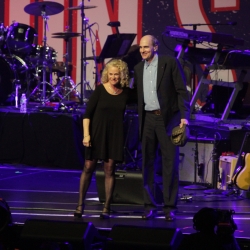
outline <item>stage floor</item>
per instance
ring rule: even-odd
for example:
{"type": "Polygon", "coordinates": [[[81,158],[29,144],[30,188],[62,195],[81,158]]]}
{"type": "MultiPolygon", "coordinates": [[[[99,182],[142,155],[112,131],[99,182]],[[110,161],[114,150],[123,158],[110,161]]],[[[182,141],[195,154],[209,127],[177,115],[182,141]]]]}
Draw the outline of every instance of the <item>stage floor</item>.
{"type": "Polygon", "coordinates": [[[92,222],[95,227],[102,233],[107,234],[115,224],[135,226],[169,228],[179,228],[183,234],[189,234],[194,232],[192,220],[195,213],[203,207],[207,207],[223,209],[231,209],[235,210],[234,220],[238,227],[234,234],[238,241],[243,240],[250,239],[249,226],[250,228],[250,199],[247,198],[245,193],[225,195],[220,192],[205,194],[203,190],[190,190],[180,185],[177,216],[175,222],[166,222],[159,203],[158,217],[147,221],[140,219],[143,212],[143,206],[136,204],[113,204],[112,207],[113,212],[110,219],[104,220],[98,217],[104,205],[99,201],[95,176],[93,177],[86,199],[86,206],[85,213],[81,219],[74,218],[73,213],[76,207],[78,196],[78,188],[81,171],[73,170],[65,170],[46,168],[40,168],[23,165],[0,164],[0,197],[6,200],[10,208],[14,225],[22,226],[27,219],[40,219],[44,220],[92,222]],[[183,197],[191,197],[191,199],[183,199],[183,197]]]}

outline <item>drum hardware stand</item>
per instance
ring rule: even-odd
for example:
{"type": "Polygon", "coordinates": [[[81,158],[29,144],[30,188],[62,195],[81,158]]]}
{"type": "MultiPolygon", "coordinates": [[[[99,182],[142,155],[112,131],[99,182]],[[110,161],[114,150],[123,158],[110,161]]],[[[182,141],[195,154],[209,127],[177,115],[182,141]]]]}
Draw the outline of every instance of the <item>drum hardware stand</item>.
{"type": "MultiPolygon", "coordinates": [[[[36,73],[34,73],[36,74],[32,73],[33,75],[33,79],[32,77],[31,79],[31,72],[28,72],[26,76],[27,80],[27,85],[26,96],[28,104],[29,102],[31,94],[30,91],[31,86],[31,82],[35,80],[39,80],[38,74],[36,73]]],[[[34,67],[30,68],[33,69],[33,68],[34,67]]]]}
{"type": "Polygon", "coordinates": [[[66,46],[66,52],[64,56],[65,60],[64,67],[65,70],[65,74],[60,81],[57,82],[56,86],[56,90],[53,94],[49,99],[55,96],[55,94],[58,94],[60,97],[61,101],[60,102],[67,98],[68,98],[69,101],[69,96],[72,91],[75,90],[76,92],[77,97],[80,99],[81,97],[78,91],[77,92],[77,88],[79,84],[76,85],[69,75],[68,73],[69,69],[69,39],[80,35],[81,34],[77,33],[70,32],[66,30],[66,32],[53,33],[53,34],[52,38],[63,38],[65,42],[66,46]],[[62,88],[61,87],[64,83],[64,87],[63,88],[65,92],[63,96],[60,96],[58,93],[58,90],[62,88]]]}
{"type": "Polygon", "coordinates": [[[61,101],[67,98],[69,102],[70,99],[69,96],[72,91],[75,90],[78,97],[80,99],[81,97],[79,93],[76,88],[77,88],[79,84],[75,85],[74,81],[71,78],[68,74],[69,66],[69,52],[68,54],[69,48],[69,39],[70,37],[65,36],[64,40],[66,45],[66,52],[64,56],[65,60],[65,74],[62,78],[57,84],[55,89],[57,90],[53,93],[53,95],[48,99],[50,99],[56,94],[58,94],[59,96],[61,100],[61,101]],[[58,88],[59,90],[63,83],[65,84],[64,89],[65,91],[66,89],[66,93],[64,96],[60,96],[58,93],[58,88]],[[67,92],[67,89],[68,90],[70,91],[67,92]]]}
{"type": "Polygon", "coordinates": [[[46,84],[47,84],[53,89],[54,89],[52,85],[50,83],[46,82],[46,71],[47,63],[45,57],[46,59],[46,53],[47,37],[46,38],[47,21],[48,17],[46,16],[46,12],[44,11],[43,10],[41,15],[44,20],[44,31],[43,48],[43,71],[42,69],[43,75],[42,83],[43,87],[42,96],[42,100],[41,100],[43,105],[45,105],[47,99],[46,98],[46,84]]]}
{"type": "Polygon", "coordinates": [[[15,107],[18,108],[18,102],[19,98],[18,91],[19,93],[18,89],[22,89],[21,88],[20,80],[18,78],[17,69],[16,65],[15,60],[17,60],[22,63],[23,63],[22,68],[24,65],[25,70],[28,70],[28,68],[24,61],[20,58],[19,59],[15,57],[16,56],[11,54],[11,61],[10,66],[14,73],[14,77],[15,77],[13,81],[12,82],[12,90],[13,90],[11,94],[10,95],[10,99],[8,99],[12,102],[15,98],[15,107]],[[15,85],[15,89],[14,91],[14,87],[15,85]]]}
{"type": "Polygon", "coordinates": [[[18,102],[18,89],[21,89],[20,81],[18,80],[15,81],[18,83],[15,83],[15,107],[18,108],[19,107],[18,104],[19,100],[18,102]]]}
{"type": "Polygon", "coordinates": [[[39,89],[41,84],[42,84],[42,94],[40,100],[41,103],[44,107],[46,103],[50,99],[46,98],[46,84],[50,86],[54,92],[54,90],[55,90],[52,84],[48,83],[46,80],[46,69],[48,65],[46,59],[46,49],[47,39],[46,35],[47,23],[48,16],[46,16],[46,12],[44,7],[42,11],[41,10],[41,15],[44,21],[44,29],[43,46],[43,57],[42,74],[42,82],[39,80],[37,87],[34,89],[30,95],[31,96],[39,89]]]}
{"type": "Polygon", "coordinates": [[[43,88],[42,90],[42,94],[40,100],[43,106],[45,106],[47,100],[46,95],[46,84],[49,85],[54,91],[54,87],[50,83],[46,82],[46,69],[48,62],[47,64],[46,57],[46,42],[47,44],[46,30],[48,25],[47,20],[49,15],[54,15],[59,13],[63,11],[65,7],[61,4],[56,2],[45,1],[41,1],[43,2],[37,2],[31,3],[26,6],[25,5],[24,11],[29,14],[37,16],[42,16],[42,17],[44,21],[44,26],[43,47],[43,62],[42,69],[43,75],[42,82],[39,80],[38,86],[34,89],[30,96],[32,96],[35,92],[40,86],[42,84],[43,88]]]}

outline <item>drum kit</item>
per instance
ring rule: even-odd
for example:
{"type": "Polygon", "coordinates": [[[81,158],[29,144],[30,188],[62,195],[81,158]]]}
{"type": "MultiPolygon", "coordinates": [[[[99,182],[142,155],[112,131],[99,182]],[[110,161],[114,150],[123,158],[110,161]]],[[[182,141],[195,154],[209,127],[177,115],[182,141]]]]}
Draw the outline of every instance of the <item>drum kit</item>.
{"type": "MultiPolygon", "coordinates": [[[[8,28],[1,24],[0,25],[0,105],[10,104],[14,99],[18,108],[18,103],[19,89],[26,93],[28,100],[40,101],[43,106],[52,100],[57,100],[61,102],[70,98],[72,93],[81,100],[81,96],[77,90],[77,86],[73,81],[69,75],[69,40],[83,35],[79,33],[68,31],[53,33],[51,38],[64,39],[66,47],[66,52],[64,56],[63,68],[64,76],[59,79],[56,84],[53,85],[52,74],[55,70],[57,62],[57,52],[52,48],[47,45],[47,37],[46,32],[48,25],[48,17],[52,15],[56,15],[64,10],[64,6],[60,3],[48,1],[30,3],[24,7],[24,11],[31,15],[42,17],[44,26],[43,45],[35,45],[34,43],[37,33],[34,28],[25,24],[14,22],[8,28]]],[[[75,7],[68,8],[68,10],[73,10],[93,8],[97,6],[85,6],[83,4],[75,7]]]]}

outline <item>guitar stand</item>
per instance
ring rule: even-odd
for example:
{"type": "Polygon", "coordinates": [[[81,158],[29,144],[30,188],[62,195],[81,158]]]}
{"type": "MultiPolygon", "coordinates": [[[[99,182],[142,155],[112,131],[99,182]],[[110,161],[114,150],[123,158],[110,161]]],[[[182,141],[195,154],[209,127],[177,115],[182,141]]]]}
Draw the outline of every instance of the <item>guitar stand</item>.
{"type": "MultiPolygon", "coordinates": [[[[246,148],[245,146],[247,141],[248,141],[250,134],[250,132],[246,132],[238,155],[238,159],[236,163],[234,172],[232,176],[231,185],[231,189],[223,192],[224,195],[228,196],[236,194],[238,196],[243,196],[245,192],[250,192],[250,188],[249,186],[249,190],[242,190],[238,187],[237,186],[237,180],[238,176],[244,168],[239,168],[239,166],[242,166],[242,157],[241,159],[242,154],[246,148]]],[[[245,194],[246,198],[249,198],[249,195],[245,194]]]]}
{"type": "Polygon", "coordinates": [[[215,195],[219,195],[223,194],[224,190],[218,189],[217,186],[217,182],[219,177],[220,179],[220,172],[218,166],[217,148],[216,147],[217,141],[216,134],[214,134],[214,139],[213,148],[212,159],[213,165],[212,163],[213,183],[213,189],[205,190],[204,193],[206,194],[215,195]]]}
{"type": "Polygon", "coordinates": [[[222,193],[222,195],[228,196],[237,195],[235,196],[240,196],[240,190],[237,189],[233,187],[232,189],[228,190],[224,190],[222,193]]]}

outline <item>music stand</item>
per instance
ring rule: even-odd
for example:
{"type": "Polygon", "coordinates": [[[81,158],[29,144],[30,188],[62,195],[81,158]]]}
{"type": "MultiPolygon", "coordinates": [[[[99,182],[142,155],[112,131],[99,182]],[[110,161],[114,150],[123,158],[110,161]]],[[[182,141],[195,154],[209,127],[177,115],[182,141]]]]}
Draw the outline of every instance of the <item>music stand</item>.
{"type": "Polygon", "coordinates": [[[108,35],[103,48],[99,56],[98,57],[98,62],[103,63],[105,58],[119,58],[127,54],[136,36],[136,34],[111,34],[113,35],[108,35]]]}

